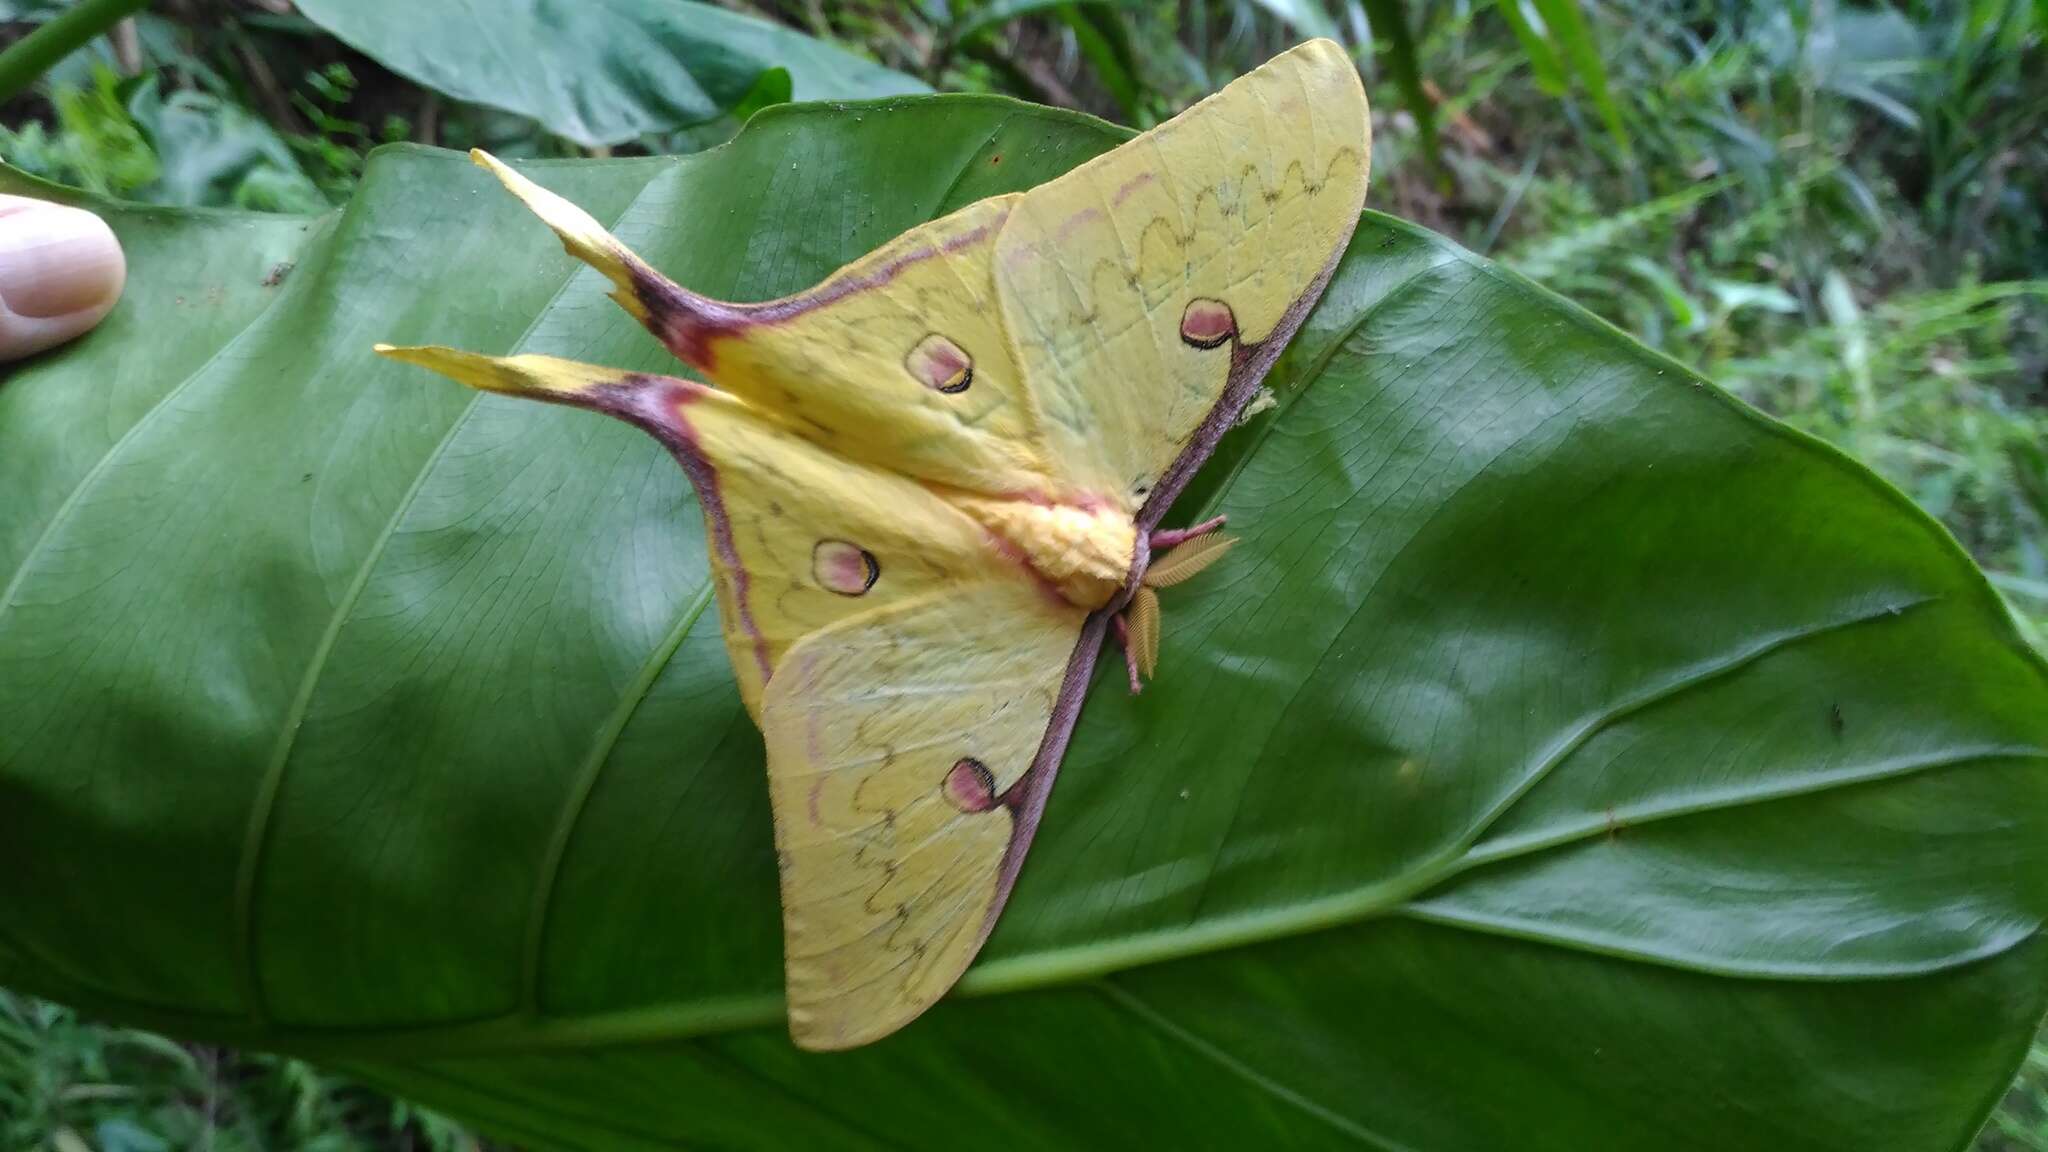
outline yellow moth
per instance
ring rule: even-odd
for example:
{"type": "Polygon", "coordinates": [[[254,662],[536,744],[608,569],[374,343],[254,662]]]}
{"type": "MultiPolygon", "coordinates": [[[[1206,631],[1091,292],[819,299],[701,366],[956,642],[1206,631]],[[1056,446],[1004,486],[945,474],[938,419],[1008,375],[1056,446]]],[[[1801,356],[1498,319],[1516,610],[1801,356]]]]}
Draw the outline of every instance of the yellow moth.
{"type": "Polygon", "coordinates": [[[666,280],[572,204],[477,154],[583,260],[612,279],[615,298],[710,385],[529,355],[496,359],[439,347],[379,348],[475,387],[589,408],[626,419],[661,439],[685,467],[704,509],[724,635],[744,703],[764,734],[781,878],[789,1026],[800,1046],[834,1050],[874,1041],[911,1021],[953,986],[990,932],[1018,873],[1109,627],[1122,635],[1133,690],[1158,660],[1159,611],[1154,589],[1185,579],[1223,555],[1215,536],[1153,561],[1154,551],[1213,528],[1158,531],[1161,516],[1240,413],[1324,286],[1362,211],[1369,161],[1368,109],[1355,70],[1338,45],[1314,40],[1281,56],[1169,122],[1031,191],[986,199],[906,233],[798,295],[754,305],[710,300],[666,280]]]}

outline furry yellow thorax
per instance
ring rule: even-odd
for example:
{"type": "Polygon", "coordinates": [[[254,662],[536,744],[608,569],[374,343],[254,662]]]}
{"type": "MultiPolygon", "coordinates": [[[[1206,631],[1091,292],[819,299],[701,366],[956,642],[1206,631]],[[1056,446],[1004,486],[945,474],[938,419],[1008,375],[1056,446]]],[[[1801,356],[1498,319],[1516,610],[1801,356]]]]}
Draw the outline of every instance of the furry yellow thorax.
{"type": "Polygon", "coordinates": [[[1078,504],[996,499],[957,494],[951,501],[1002,541],[1016,550],[1017,559],[1054,587],[1069,603],[1091,610],[1105,606],[1118,593],[1130,574],[1138,539],[1132,516],[1113,506],[1084,507],[1078,504]]]}

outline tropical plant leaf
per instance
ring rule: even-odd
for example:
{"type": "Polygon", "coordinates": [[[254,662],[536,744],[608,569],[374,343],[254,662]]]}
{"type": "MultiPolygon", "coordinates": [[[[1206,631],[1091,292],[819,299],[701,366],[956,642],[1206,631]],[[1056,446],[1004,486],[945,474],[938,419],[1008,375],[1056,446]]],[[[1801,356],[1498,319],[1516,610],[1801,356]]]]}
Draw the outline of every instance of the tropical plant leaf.
{"type": "MultiPolygon", "coordinates": [[[[348,209],[318,221],[108,208],[134,256],[131,295],[104,330],[0,384],[0,982],[145,1026],[318,1056],[538,1148],[1103,1146],[1919,1150],[1960,1146],[2006,1083],[2045,1004],[2040,923],[2048,902],[2048,681],[1993,592],[1941,528],[1840,453],[1772,422],[1527,281],[1411,226],[1372,214],[1272,380],[1280,403],[1224,441],[1174,520],[1226,513],[1241,543],[1221,565],[1172,593],[1160,676],[1135,698],[1106,660],[1010,910],[959,994],[892,1039],[851,1054],[799,1055],[783,1036],[774,865],[758,737],[740,709],[710,606],[699,518],[680,474],[651,441],[604,419],[472,394],[368,354],[373,340],[545,352],[652,370],[667,359],[487,176],[445,152],[379,151],[348,209]]],[[[731,145],[693,157],[528,166],[690,287],[747,299],[795,290],[903,228],[978,197],[1039,182],[1122,138],[1098,122],[987,98],[943,97],[845,109],[771,108],[731,145]]]]}
{"type": "Polygon", "coordinates": [[[741,106],[766,68],[787,69],[797,100],[842,100],[928,91],[923,83],[840,48],[762,19],[691,0],[500,0],[485,17],[468,5],[421,4],[407,0],[303,0],[297,8],[324,29],[403,76],[453,97],[530,116],[555,133],[587,146],[619,143],[638,136],[702,123],[741,106]]]}

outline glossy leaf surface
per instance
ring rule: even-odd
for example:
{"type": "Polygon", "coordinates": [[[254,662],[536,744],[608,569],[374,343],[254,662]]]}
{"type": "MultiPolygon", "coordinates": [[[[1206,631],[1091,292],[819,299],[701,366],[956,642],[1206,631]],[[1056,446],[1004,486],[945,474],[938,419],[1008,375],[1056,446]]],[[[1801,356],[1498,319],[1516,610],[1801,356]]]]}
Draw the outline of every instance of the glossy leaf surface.
{"type": "Polygon", "coordinates": [[[297,9],[329,32],[402,76],[459,99],[534,117],[551,131],[586,146],[610,144],[710,120],[745,103],[766,69],[786,69],[795,100],[845,100],[929,91],[922,82],[844,49],[764,19],[691,0],[495,0],[487,5],[423,4],[401,0],[304,0],[297,9]]]}
{"type": "MultiPolygon", "coordinates": [[[[1009,912],[959,994],[889,1041],[847,1055],[799,1056],[781,1033],[778,913],[759,737],[740,710],[710,606],[698,515],[679,472],[651,441],[597,417],[472,394],[370,356],[371,341],[434,342],[668,370],[665,355],[481,172],[442,152],[380,152],[348,210],[320,222],[117,210],[136,285],[108,329],[0,384],[0,982],[147,1025],[315,1054],[537,1147],[1080,1147],[1904,1149],[1959,1147],[2006,1082],[2044,1005],[2039,922],[2048,905],[2048,683],[1979,576],[1937,526],[1840,454],[1771,423],[1551,295],[1424,232],[1372,215],[1272,382],[1280,403],[1228,438],[1172,519],[1227,512],[1241,543],[1214,569],[1166,592],[1160,679],[1132,699],[1112,659],[1095,687],[1009,912]]],[[[1059,172],[1121,138],[1096,122],[980,98],[768,112],[729,147],[685,159],[539,164],[528,169],[691,288],[747,299],[794,290],[919,220],[1059,172]]]]}

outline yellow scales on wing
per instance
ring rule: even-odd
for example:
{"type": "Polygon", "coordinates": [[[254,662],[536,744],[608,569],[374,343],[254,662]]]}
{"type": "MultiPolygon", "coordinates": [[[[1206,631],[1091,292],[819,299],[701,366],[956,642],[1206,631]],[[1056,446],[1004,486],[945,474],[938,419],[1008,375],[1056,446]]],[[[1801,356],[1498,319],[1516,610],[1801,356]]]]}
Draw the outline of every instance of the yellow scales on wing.
{"type": "Polygon", "coordinates": [[[476,387],[597,409],[629,420],[662,439],[686,468],[706,515],[723,630],[745,704],[764,733],[781,875],[790,1031],[805,1048],[841,1049],[881,1038],[914,1018],[956,982],[990,931],[1018,872],[1110,621],[1124,628],[1133,688],[1157,654],[1156,586],[1183,578],[1221,554],[1208,539],[1150,567],[1152,551],[1194,533],[1156,531],[1159,518],[1243,407],[1329,277],[1363,207],[1369,158],[1367,107],[1353,66],[1338,45],[1317,40],[1290,51],[1173,120],[1032,191],[987,199],[908,232],[805,292],[766,304],[730,304],[690,293],[649,268],[579,209],[479,152],[482,162],[559,234],[568,250],[611,278],[616,299],[713,386],[532,356],[495,359],[438,347],[379,349],[476,387]]]}

